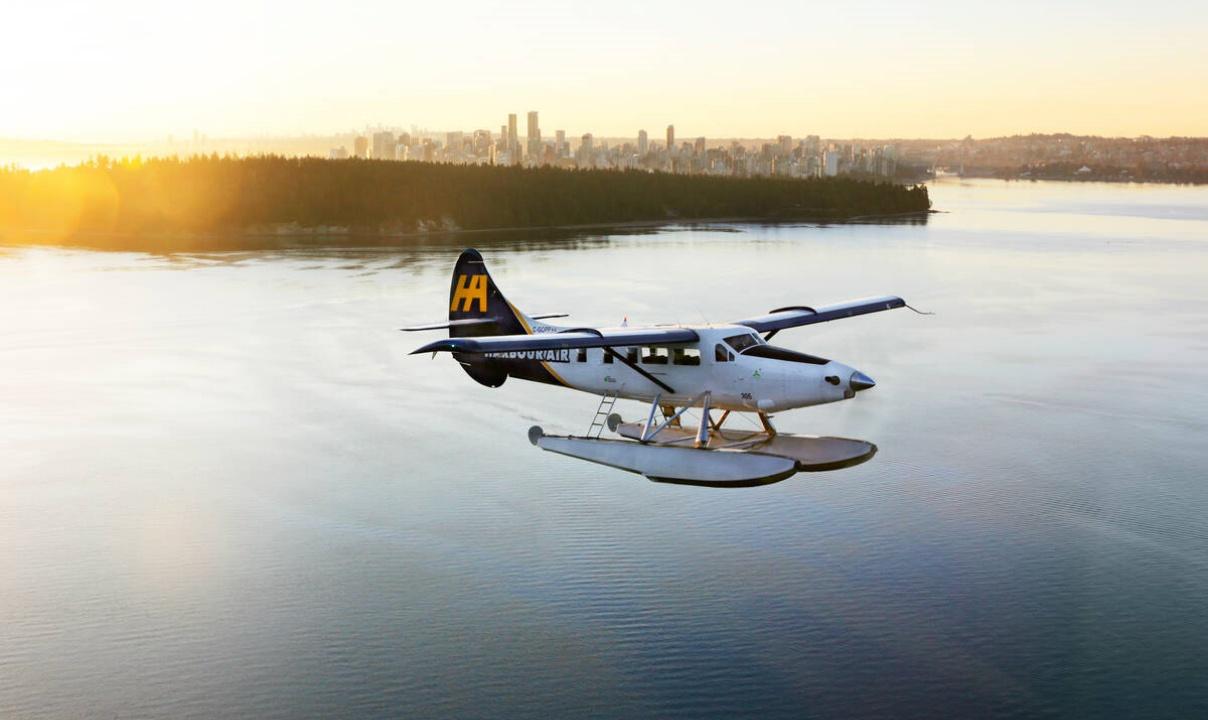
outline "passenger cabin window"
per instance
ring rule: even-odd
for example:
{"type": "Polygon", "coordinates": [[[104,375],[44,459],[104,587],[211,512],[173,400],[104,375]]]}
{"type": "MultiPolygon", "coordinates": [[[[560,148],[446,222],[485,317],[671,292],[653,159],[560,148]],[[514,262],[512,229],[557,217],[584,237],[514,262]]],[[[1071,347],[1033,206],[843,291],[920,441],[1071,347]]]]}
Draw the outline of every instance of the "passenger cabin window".
{"type": "Polygon", "coordinates": [[[720,343],[715,346],[715,362],[728,362],[733,361],[734,358],[733,354],[729,352],[725,345],[720,343]]]}
{"type": "Polygon", "coordinates": [[[587,348],[580,348],[577,353],[576,362],[583,363],[587,362],[587,348]]]}
{"type": "Polygon", "coordinates": [[[753,333],[746,333],[725,338],[725,342],[731,346],[736,352],[741,353],[746,349],[753,346],[763,344],[753,333]]]}
{"type": "Polygon", "coordinates": [[[662,348],[650,347],[642,358],[642,364],[649,364],[664,365],[668,364],[668,352],[666,348],[662,348]]]}
{"type": "Polygon", "coordinates": [[[639,358],[639,351],[637,347],[631,347],[627,349],[626,355],[627,359],[631,363],[637,363],[639,358]]]}
{"type": "Polygon", "coordinates": [[[603,359],[603,364],[612,364],[614,361],[614,357],[612,353],[607,347],[602,351],[604,352],[603,359]]]}
{"type": "Polygon", "coordinates": [[[699,350],[694,348],[677,348],[672,351],[672,361],[673,365],[698,366],[702,363],[699,350]]]}

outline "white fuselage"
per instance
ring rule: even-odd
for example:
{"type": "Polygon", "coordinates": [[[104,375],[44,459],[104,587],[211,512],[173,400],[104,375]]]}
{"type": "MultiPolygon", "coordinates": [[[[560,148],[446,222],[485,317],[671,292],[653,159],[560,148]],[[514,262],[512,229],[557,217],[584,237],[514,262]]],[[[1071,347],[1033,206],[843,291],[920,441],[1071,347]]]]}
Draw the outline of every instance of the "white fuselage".
{"type": "MultiPolygon", "coordinates": [[[[697,332],[700,342],[657,348],[615,348],[616,352],[636,362],[638,367],[675,391],[670,392],[618,359],[608,357],[605,350],[597,348],[563,351],[542,361],[546,369],[565,386],[599,395],[610,393],[622,398],[652,402],[657,395],[660,404],[677,406],[702,405],[702,393],[709,392],[709,406],[728,410],[766,413],[850,399],[860,388],[852,376],[866,380],[871,388],[871,380],[847,365],[771,347],[754,331],[743,325],[684,326],[697,332]]],[[[556,332],[566,329],[530,321],[533,334],[556,332]]]]}

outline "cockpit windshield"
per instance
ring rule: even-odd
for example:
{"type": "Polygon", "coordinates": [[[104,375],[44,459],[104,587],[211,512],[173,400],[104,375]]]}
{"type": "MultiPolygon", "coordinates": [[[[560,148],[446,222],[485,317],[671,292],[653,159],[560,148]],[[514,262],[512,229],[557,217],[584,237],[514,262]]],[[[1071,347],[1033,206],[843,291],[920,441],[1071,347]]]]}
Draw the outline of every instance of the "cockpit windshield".
{"type": "Polygon", "coordinates": [[[733,348],[736,352],[741,353],[745,350],[751,347],[764,344],[763,339],[753,333],[745,333],[725,338],[725,342],[733,348]]]}

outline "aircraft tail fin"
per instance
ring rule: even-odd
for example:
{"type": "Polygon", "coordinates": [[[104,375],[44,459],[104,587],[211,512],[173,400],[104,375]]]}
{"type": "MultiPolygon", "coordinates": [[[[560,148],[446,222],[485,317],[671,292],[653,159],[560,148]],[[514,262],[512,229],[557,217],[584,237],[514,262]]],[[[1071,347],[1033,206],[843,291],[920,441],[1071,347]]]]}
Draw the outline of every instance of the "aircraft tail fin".
{"type": "Polygon", "coordinates": [[[531,332],[532,321],[509,303],[490,275],[480,253],[472,248],[463,251],[456,262],[452,276],[450,292],[449,319],[451,323],[464,320],[487,321],[453,324],[449,327],[451,337],[523,334],[531,332]]]}
{"type": "MultiPolygon", "coordinates": [[[[532,321],[508,302],[490,275],[479,252],[471,248],[463,251],[455,264],[450,287],[449,330],[450,337],[472,337],[526,334],[531,333],[532,321]]],[[[503,363],[472,354],[453,354],[469,376],[480,384],[490,387],[498,387],[506,381],[508,374],[503,363]]]]}

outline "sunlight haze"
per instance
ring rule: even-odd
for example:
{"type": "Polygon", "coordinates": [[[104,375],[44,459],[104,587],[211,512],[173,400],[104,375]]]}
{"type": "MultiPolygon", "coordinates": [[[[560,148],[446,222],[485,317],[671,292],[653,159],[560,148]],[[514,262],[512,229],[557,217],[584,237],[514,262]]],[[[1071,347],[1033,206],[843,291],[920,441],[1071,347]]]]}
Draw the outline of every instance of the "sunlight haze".
{"type": "Polygon", "coordinates": [[[1208,135],[1208,95],[1202,88],[1208,57],[1203,37],[1208,4],[1165,0],[1149,3],[912,3],[873,1],[846,3],[755,2],[751,3],[510,3],[475,0],[453,4],[216,2],[191,5],[127,0],[102,4],[54,1],[10,7],[0,63],[11,71],[5,84],[0,137],[115,142],[193,132],[226,135],[329,133],[378,124],[443,129],[497,129],[508,112],[541,111],[544,129],[622,137],[674,123],[684,136],[766,137],[785,132],[844,137],[980,137],[1032,132],[1067,132],[1108,135],[1208,135]]]}

